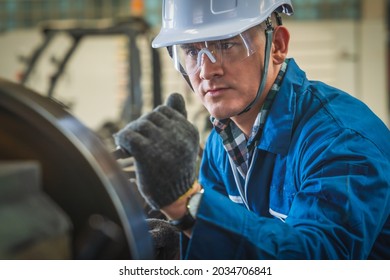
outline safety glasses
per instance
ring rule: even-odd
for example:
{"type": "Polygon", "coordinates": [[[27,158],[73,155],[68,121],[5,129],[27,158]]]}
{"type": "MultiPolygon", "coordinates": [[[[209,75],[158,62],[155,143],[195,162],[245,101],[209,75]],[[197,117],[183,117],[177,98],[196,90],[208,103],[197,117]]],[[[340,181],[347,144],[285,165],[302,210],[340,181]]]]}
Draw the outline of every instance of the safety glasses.
{"type": "Polygon", "coordinates": [[[260,43],[260,35],[258,27],[254,27],[234,37],[222,40],[191,43],[187,44],[173,45],[169,50],[171,56],[174,62],[175,69],[185,75],[192,75],[199,71],[202,66],[206,61],[226,67],[242,61],[254,54],[259,49],[260,43]]]}

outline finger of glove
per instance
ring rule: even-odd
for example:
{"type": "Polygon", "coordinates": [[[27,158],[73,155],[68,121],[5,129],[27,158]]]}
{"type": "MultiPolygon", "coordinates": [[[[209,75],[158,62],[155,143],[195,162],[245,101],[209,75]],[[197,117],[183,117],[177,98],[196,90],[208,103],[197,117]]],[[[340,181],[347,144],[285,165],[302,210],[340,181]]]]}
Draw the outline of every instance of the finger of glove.
{"type": "Polygon", "coordinates": [[[161,127],[162,128],[171,126],[170,125],[170,119],[159,111],[152,111],[148,116],[147,120],[151,122],[157,127],[161,127]]]}
{"type": "Polygon", "coordinates": [[[180,113],[186,118],[187,118],[187,112],[185,104],[185,101],[182,95],[178,93],[172,93],[168,98],[166,102],[166,105],[174,109],[180,113]]]}
{"type": "Polygon", "coordinates": [[[145,118],[140,119],[135,122],[131,123],[128,127],[129,130],[132,130],[137,132],[143,136],[148,139],[157,139],[155,138],[159,136],[159,126],[156,124],[154,119],[158,119],[158,116],[152,117],[152,116],[156,114],[150,114],[145,118]]]}
{"type": "Polygon", "coordinates": [[[130,154],[135,156],[142,151],[142,146],[147,144],[149,140],[139,133],[133,130],[127,128],[123,130],[122,130],[118,133],[114,135],[115,143],[118,146],[125,150],[130,154]]]}
{"type": "Polygon", "coordinates": [[[159,113],[166,117],[167,118],[173,120],[186,120],[185,116],[181,115],[183,114],[174,109],[166,105],[158,105],[160,106],[156,107],[154,111],[159,113]]]}
{"type": "Polygon", "coordinates": [[[159,139],[160,135],[159,129],[153,122],[146,118],[141,118],[136,121],[132,122],[117,134],[115,136],[116,144],[129,152],[137,158],[137,154],[142,154],[147,147],[150,146],[152,139],[159,139]]]}
{"type": "Polygon", "coordinates": [[[149,232],[154,240],[156,247],[159,248],[167,246],[167,244],[174,243],[178,242],[178,237],[179,231],[167,222],[168,221],[157,219],[146,219],[149,228],[149,232]]]}

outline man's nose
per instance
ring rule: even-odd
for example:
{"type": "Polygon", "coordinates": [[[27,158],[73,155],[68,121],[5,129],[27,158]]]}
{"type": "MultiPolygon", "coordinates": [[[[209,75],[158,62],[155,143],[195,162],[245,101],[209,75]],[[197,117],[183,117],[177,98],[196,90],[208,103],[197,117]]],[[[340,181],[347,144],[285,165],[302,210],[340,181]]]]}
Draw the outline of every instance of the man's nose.
{"type": "Polygon", "coordinates": [[[199,64],[200,69],[200,73],[199,74],[201,79],[208,80],[215,76],[222,75],[223,71],[222,64],[220,58],[219,60],[214,56],[210,53],[210,54],[206,53],[202,53],[200,60],[200,66],[199,64]]]}
{"type": "Polygon", "coordinates": [[[199,51],[197,59],[197,65],[200,66],[203,62],[204,58],[207,56],[212,63],[214,63],[216,62],[216,58],[212,52],[208,49],[206,48],[204,48],[199,51]]]}

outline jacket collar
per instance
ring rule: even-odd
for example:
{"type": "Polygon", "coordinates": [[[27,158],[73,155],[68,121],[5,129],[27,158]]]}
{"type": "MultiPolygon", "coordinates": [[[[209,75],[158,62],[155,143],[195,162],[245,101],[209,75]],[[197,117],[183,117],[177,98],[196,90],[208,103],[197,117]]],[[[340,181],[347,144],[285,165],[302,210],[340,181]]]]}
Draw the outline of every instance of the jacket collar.
{"type": "Polygon", "coordinates": [[[262,137],[257,148],[265,150],[277,154],[286,155],[290,145],[296,109],[296,103],[297,93],[303,84],[307,79],[305,73],[299,68],[294,59],[290,59],[281,87],[275,98],[266,121],[262,137]]]}

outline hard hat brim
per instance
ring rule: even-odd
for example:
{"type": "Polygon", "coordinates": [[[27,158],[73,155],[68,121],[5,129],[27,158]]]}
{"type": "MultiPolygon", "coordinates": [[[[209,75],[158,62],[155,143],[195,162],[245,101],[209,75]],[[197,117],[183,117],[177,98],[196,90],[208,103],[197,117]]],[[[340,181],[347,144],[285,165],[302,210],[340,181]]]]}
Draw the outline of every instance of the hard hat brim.
{"type": "Polygon", "coordinates": [[[219,24],[215,24],[206,26],[204,25],[200,28],[189,29],[183,30],[178,31],[174,29],[162,29],[152,42],[152,48],[159,48],[168,46],[172,45],[172,42],[175,42],[175,45],[207,41],[212,41],[225,39],[233,37],[258,24],[258,20],[248,20],[245,22],[241,22],[239,29],[236,22],[219,24]],[[230,31],[234,30],[235,32],[230,31]]]}

